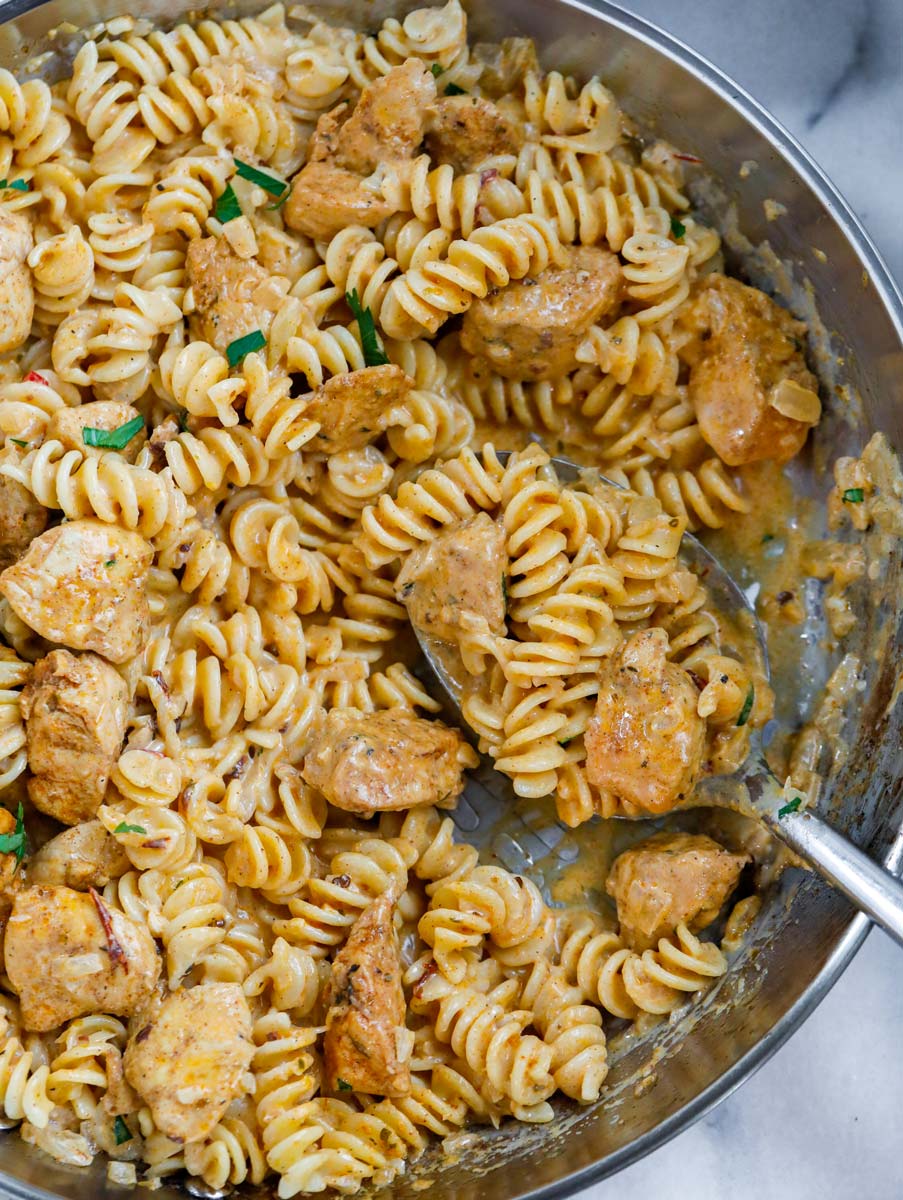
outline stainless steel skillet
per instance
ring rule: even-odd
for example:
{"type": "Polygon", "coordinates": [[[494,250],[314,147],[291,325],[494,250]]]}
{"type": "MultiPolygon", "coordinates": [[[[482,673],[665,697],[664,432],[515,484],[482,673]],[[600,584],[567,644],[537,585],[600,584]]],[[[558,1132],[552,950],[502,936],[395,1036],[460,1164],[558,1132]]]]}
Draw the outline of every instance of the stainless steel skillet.
{"type": "MultiPolygon", "coordinates": [[[[802,478],[818,478],[837,454],[858,451],[874,429],[885,429],[899,450],[903,444],[903,302],[880,258],[841,197],[793,139],[744,92],[683,44],[601,0],[482,0],[469,5],[475,36],[487,40],[518,34],[536,36],[545,63],[587,77],[598,72],[618,93],[639,123],[703,159],[713,173],[693,194],[723,231],[740,228],[749,242],[730,236],[735,265],[807,317],[810,281],[825,331],[820,371],[828,393],[847,386],[851,400],[835,403],[802,478]],[[789,217],[769,223],[762,207],[767,199],[786,207],[789,217]],[[741,181],[737,169],[746,161],[759,166],[741,181]]],[[[663,1027],[648,1041],[627,1045],[612,1062],[611,1091],[599,1106],[580,1113],[563,1106],[553,1126],[483,1134],[453,1159],[426,1164],[435,1200],[547,1200],[572,1193],[608,1176],[673,1136],[744,1081],[802,1022],[840,975],[867,933],[868,921],[819,880],[787,876],[767,897],[759,925],[720,986],[677,1028],[663,1027]]],[[[849,713],[841,733],[848,752],[834,764],[822,811],[875,860],[894,870],[903,862],[903,773],[900,705],[894,700],[903,656],[899,551],[895,551],[888,573],[861,598],[862,623],[854,639],[864,687],[856,711],[849,713]]],[[[49,43],[47,33],[69,21],[74,28],[131,11],[127,0],[13,0],[0,6],[0,63],[14,70],[36,52],[53,51],[44,69],[50,76],[63,74],[67,35],[49,43]]],[[[112,1200],[126,1193],[107,1182],[101,1161],[87,1171],[63,1168],[11,1136],[0,1140],[0,1193],[26,1200],[112,1200]]],[[[317,7],[326,15],[373,28],[382,17],[414,5],[322,0],[317,7]]],[[[182,20],[193,7],[187,0],[146,0],[140,15],[165,24],[182,20]]],[[[801,651],[794,663],[801,683],[820,684],[819,664],[801,651]]],[[[392,1195],[407,1200],[421,1196],[415,1175],[395,1181],[392,1195]]],[[[216,15],[244,14],[264,6],[249,0],[239,6],[217,6],[216,15]]],[[[155,1195],[172,1200],[183,1193],[166,1186],[155,1195]]]]}

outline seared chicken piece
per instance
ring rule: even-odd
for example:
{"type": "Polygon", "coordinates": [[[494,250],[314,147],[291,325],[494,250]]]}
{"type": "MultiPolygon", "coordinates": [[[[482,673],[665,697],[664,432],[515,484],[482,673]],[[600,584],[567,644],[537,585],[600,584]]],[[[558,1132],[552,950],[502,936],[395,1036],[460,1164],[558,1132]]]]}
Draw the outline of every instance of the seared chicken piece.
{"type": "Polygon", "coordinates": [[[0,214],[0,352],[13,349],[21,345],[30,334],[34,310],[34,292],[31,272],[25,260],[33,248],[34,242],[31,225],[27,215],[3,210],[0,214]]]}
{"type": "Polygon", "coordinates": [[[680,319],[681,326],[693,335],[680,352],[691,367],[687,392],[696,412],[701,435],[728,466],[735,466],[767,459],[784,462],[798,453],[821,412],[815,376],[807,369],[802,351],[805,326],[759,290],[714,272],[703,279],[694,299],[680,319]]]}
{"type": "Polygon", "coordinates": [[[535,277],[515,281],[474,302],[465,315],[461,332],[461,345],[471,354],[484,357],[499,374],[511,379],[542,380],[560,376],[575,368],[577,350],[591,325],[616,310],[621,300],[622,276],[618,256],[599,247],[579,246],[566,250],[563,264],[550,266],[535,277]]]}
{"type": "Polygon", "coordinates": [[[267,333],[274,313],[283,294],[269,286],[269,274],[253,259],[242,259],[234,252],[224,237],[196,238],[189,243],[186,257],[187,279],[192,290],[196,311],[191,321],[193,335],[225,353],[231,342],[256,330],[267,333]]]}
{"type": "Polygon", "coordinates": [[[321,428],[309,444],[310,449],[329,454],[361,447],[374,441],[386,427],[392,410],[403,403],[413,388],[413,380],[395,365],[386,364],[333,376],[313,393],[304,416],[320,423],[321,428]]]}
{"type": "Polygon", "coordinates": [[[340,1094],[348,1090],[396,1098],[410,1093],[410,1074],[406,1060],[409,1054],[405,1024],[406,1004],[402,987],[400,956],[393,921],[395,895],[389,891],[371,903],[354,924],[342,949],[336,954],[325,996],[327,1008],[325,1037],[323,1042],[325,1076],[328,1088],[340,1094]]]}
{"type": "Polygon", "coordinates": [[[120,877],[130,869],[129,859],[117,839],[109,833],[98,820],[88,820],[63,831],[44,844],[36,854],[29,859],[28,876],[31,883],[52,886],[62,885],[80,891],[93,887],[100,890],[112,880],[120,877]]]}
{"type": "Polygon", "coordinates": [[[661,938],[671,936],[679,924],[685,924],[693,931],[701,930],[715,920],[726,899],[736,887],[742,868],[750,861],[748,855],[732,853],[707,836],[682,833],[659,833],[624,852],[614,861],[606,883],[606,890],[616,901],[621,935],[628,944],[639,951],[656,946],[661,938]]]}
{"type": "Polygon", "coordinates": [[[506,113],[490,100],[468,95],[446,97],[437,101],[430,115],[429,130],[426,136],[426,147],[432,159],[439,164],[448,163],[459,173],[475,171],[488,157],[517,154],[524,144],[524,133],[506,113]]]}
{"type": "Polygon", "coordinates": [[[160,960],[153,937],[146,928],[106,904],[97,892],[83,893],[64,887],[37,886],[25,887],[16,897],[4,939],[5,970],[20,1000],[24,1027],[40,1032],[54,1028],[73,1017],[96,1012],[127,1016],[140,1009],[151,993],[160,974],[160,960]]]}
{"type": "Polygon", "coordinates": [[[420,59],[410,58],[403,64],[396,67],[364,88],[358,102],[333,139],[335,164],[360,175],[372,173],[380,163],[395,163],[412,158],[423,140],[428,107],[436,100],[436,83],[431,71],[420,59]]]}
{"type": "Polygon", "coordinates": [[[668,638],[664,630],[654,628],[634,633],[624,644],[618,654],[604,663],[600,672],[597,706],[586,730],[587,772],[590,782],[648,813],[664,813],[687,797],[698,775],[705,746],[705,722],[697,713],[699,691],[688,672],[667,660],[668,638]]]}
{"type": "Polygon", "coordinates": [[[161,1002],[156,999],[138,1016],[124,1056],[125,1076],[149,1107],[157,1128],[180,1143],[194,1142],[208,1135],[224,1114],[230,1103],[246,1090],[243,1077],[252,1060],[251,1017],[241,986],[231,983],[208,983],[177,991],[161,1002]]]}
{"type": "MultiPolygon", "coordinates": [[[[44,437],[45,441],[56,440],[62,443],[65,450],[76,450],[89,457],[110,453],[110,448],[88,446],[85,440],[83,429],[92,428],[107,431],[115,431],[140,416],[139,411],[130,405],[114,401],[95,401],[72,408],[66,407],[57,410],[48,423],[44,437]]],[[[126,461],[133,463],[146,440],[146,430],[142,427],[121,450],[117,451],[126,461]]]]}
{"type": "Polygon", "coordinates": [[[437,721],[420,719],[401,707],[365,714],[353,709],[332,709],[323,727],[315,737],[302,765],[302,777],[338,808],[364,814],[446,802],[460,794],[464,783],[458,752],[465,744],[458,733],[437,721]]]}
{"type": "Polygon", "coordinates": [[[21,712],[26,724],[28,760],[32,775],[27,784],[30,798],[35,807],[69,826],[93,818],[103,798],[109,776],[120,751],[130,710],[128,687],[113,666],[94,654],[74,655],[66,650],[55,650],[39,661],[21,696],[21,712]]]}
{"type": "Polygon", "coordinates": [[[0,574],[0,590],[20,618],[45,639],[77,649],[93,650],[116,663],[123,663],[137,655],[147,642],[150,620],[146,583],[154,550],[139,534],[92,519],[70,521],[50,529],[33,540],[25,556],[0,574]]]}
{"type": "Polygon", "coordinates": [[[49,511],[20,483],[6,476],[0,476],[0,571],[19,560],[34,539],[46,529],[49,511]]]}
{"type": "Polygon", "coordinates": [[[317,241],[327,242],[350,224],[373,228],[395,213],[395,205],[384,197],[379,187],[368,183],[362,177],[326,161],[309,163],[294,177],[291,193],[283,209],[286,225],[317,241]]]}
{"type": "Polygon", "coordinates": [[[474,517],[452,526],[435,538],[422,544],[409,556],[396,580],[396,597],[406,605],[412,624],[423,632],[447,642],[456,643],[467,616],[484,617],[492,633],[503,634],[505,629],[505,612],[504,579],[508,563],[504,527],[483,512],[474,517]]]}
{"type": "Polygon", "coordinates": [[[427,108],[436,98],[435,80],[421,60],[411,59],[365,87],[353,112],[346,103],[320,117],[309,147],[309,161],[293,179],[292,192],[284,208],[285,224],[317,240],[328,240],[351,223],[372,228],[394,213],[396,207],[382,193],[378,182],[365,179],[381,167],[391,169],[412,158],[423,140],[427,108]]]}

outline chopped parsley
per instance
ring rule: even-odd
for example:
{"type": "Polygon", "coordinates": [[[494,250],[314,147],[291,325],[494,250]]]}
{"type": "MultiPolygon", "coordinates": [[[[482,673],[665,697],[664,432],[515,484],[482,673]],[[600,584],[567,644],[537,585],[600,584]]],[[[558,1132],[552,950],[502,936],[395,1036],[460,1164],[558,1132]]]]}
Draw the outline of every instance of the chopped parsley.
{"type": "Polygon", "coordinates": [[[365,362],[368,367],[385,365],[390,363],[377,335],[373,315],[370,309],[362,306],[356,289],[346,294],[345,299],[358,323],[365,362]]]}
{"type": "Polygon", "coordinates": [[[22,192],[26,192],[30,190],[30,185],[28,181],[20,179],[9,181],[5,178],[0,181],[0,189],[7,190],[13,190],[22,192]]]}
{"type": "Polygon", "coordinates": [[[188,413],[186,409],[180,408],[178,412],[178,424],[180,432],[188,432],[188,413]]]}
{"type": "Polygon", "coordinates": [[[117,1145],[121,1145],[126,1142],[132,1140],[133,1136],[130,1131],[128,1126],[122,1116],[116,1116],[113,1129],[115,1140],[117,1145]]]}
{"type": "Polygon", "coordinates": [[[353,1089],[352,1085],[341,1078],[338,1078],[337,1081],[338,1091],[352,1091],[353,1089]]]}
{"type": "Polygon", "coordinates": [[[234,159],[238,176],[261,187],[271,195],[279,197],[288,191],[289,186],[285,181],[260,170],[234,157],[234,159]]]}
{"type": "Polygon", "coordinates": [[[844,491],[842,498],[843,502],[848,503],[861,503],[864,499],[864,490],[861,488],[852,488],[844,491]]]}
{"type": "Polygon", "coordinates": [[[802,803],[802,797],[798,795],[779,809],[777,815],[779,819],[785,817],[790,814],[798,811],[802,803]]]}
{"type": "Polygon", "coordinates": [[[672,215],[670,223],[671,231],[676,240],[683,238],[686,232],[686,226],[676,217],[672,215]]]}
{"type": "Polygon", "coordinates": [[[736,725],[739,727],[743,726],[748,722],[752,709],[755,697],[755,692],[754,685],[750,684],[750,687],[737,720],[736,725]]]}
{"type": "Polygon", "coordinates": [[[257,329],[233,341],[227,346],[226,353],[227,360],[230,367],[235,367],[242,361],[247,354],[260,350],[266,346],[266,338],[261,330],[257,329]]]}
{"type": "Polygon", "coordinates": [[[144,429],[144,419],[141,415],[113,430],[106,430],[90,427],[84,427],[82,431],[83,441],[86,446],[122,450],[140,432],[144,429]]]}
{"type": "Polygon", "coordinates": [[[282,196],[272,204],[266,206],[268,211],[273,211],[281,209],[290,195],[290,188],[286,185],[286,189],[282,196]]]}
{"type": "Polygon", "coordinates": [[[242,210],[237,197],[231,184],[227,184],[226,188],[217,200],[215,208],[215,219],[224,224],[242,216],[242,210]]]}
{"type": "Polygon", "coordinates": [[[11,833],[0,835],[0,853],[11,854],[15,855],[17,865],[21,863],[26,853],[26,836],[24,820],[24,809],[21,801],[18,806],[15,830],[11,833]]]}
{"type": "Polygon", "coordinates": [[[146,834],[146,829],[139,825],[130,824],[124,821],[116,826],[113,832],[118,834],[121,833],[129,833],[146,834]]]}
{"type": "Polygon", "coordinates": [[[112,558],[104,562],[104,567],[111,567],[116,564],[116,559],[112,558]]]}
{"type": "Polygon", "coordinates": [[[27,447],[29,443],[23,440],[15,438],[9,439],[15,444],[21,447],[27,447]]]}
{"type": "Polygon", "coordinates": [[[467,94],[466,90],[462,88],[453,82],[449,82],[444,89],[444,96],[450,96],[465,95],[467,94]]]}
{"type": "Polygon", "coordinates": [[[431,71],[435,79],[437,79],[443,74],[445,69],[438,63],[433,63],[431,66],[431,71]]]}

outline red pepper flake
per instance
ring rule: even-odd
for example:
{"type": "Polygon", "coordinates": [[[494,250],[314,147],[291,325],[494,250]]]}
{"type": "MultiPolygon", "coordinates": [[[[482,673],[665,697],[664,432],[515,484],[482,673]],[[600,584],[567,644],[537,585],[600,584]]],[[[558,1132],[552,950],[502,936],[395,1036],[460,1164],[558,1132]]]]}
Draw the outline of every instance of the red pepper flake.
{"type": "Polygon", "coordinates": [[[431,959],[424,969],[420,977],[414,986],[413,990],[413,994],[416,999],[422,998],[422,993],[425,986],[429,979],[438,972],[438,968],[434,960],[431,959]]]}
{"type": "Polygon", "coordinates": [[[113,930],[111,914],[102,898],[93,887],[89,887],[89,891],[105,933],[108,945],[108,951],[111,962],[115,965],[121,965],[125,973],[128,974],[128,962],[126,954],[122,946],[117,939],[113,930]]]}
{"type": "Polygon", "coordinates": [[[36,382],[44,386],[50,386],[48,380],[43,376],[37,372],[31,370],[24,378],[24,382],[36,382]]]}
{"type": "Polygon", "coordinates": [[[170,690],[166,681],[161,671],[155,669],[152,673],[152,677],[155,681],[165,697],[169,697],[170,693],[170,690]]]}
{"type": "Polygon", "coordinates": [[[157,838],[144,841],[141,846],[146,849],[163,849],[169,844],[166,838],[157,838]]]}
{"type": "Polygon", "coordinates": [[[703,160],[697,156],[680,153],[674,153],[673,157],[679,160],[696,164],[701,164],[703,160]]]}
{"type": "Polygon", "coordinates": [[[499,171],[495,168],[490,168],[481,172],[480,177],[480,188],[484,187],[489,183],[499,177],[499,171]]]}

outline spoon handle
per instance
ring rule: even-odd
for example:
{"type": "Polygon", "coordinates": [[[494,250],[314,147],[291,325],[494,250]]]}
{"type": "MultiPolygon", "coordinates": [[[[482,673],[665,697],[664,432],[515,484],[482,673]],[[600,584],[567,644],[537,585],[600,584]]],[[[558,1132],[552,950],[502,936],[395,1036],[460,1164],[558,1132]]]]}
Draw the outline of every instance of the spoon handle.
{"type": "Polygon", "coordinates": [[[764,815],[765,822],[781,840],[903,947],[903,883],[889,872],[874,862],[850,841],[815,814],[803,811],[779,818],[773,814],[764,815]]]}

